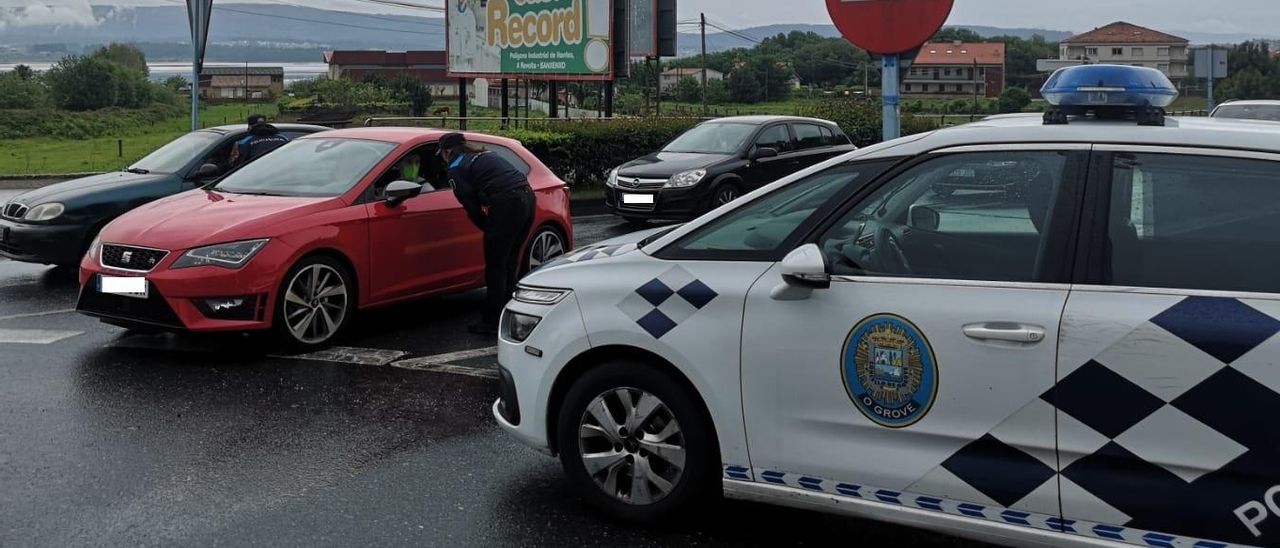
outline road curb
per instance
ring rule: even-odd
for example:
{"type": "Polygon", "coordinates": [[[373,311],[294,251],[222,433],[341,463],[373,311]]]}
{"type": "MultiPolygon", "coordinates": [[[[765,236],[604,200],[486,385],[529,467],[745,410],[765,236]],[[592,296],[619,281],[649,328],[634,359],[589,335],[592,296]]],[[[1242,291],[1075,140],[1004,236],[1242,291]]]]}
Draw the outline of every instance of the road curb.
{"type": "Polygon", "coordinates": [[[10,175],[0,176],[0,190],[25,190],[34,189],[64,181],[73,179],[101,174],[102,172],[84,172],[59,175],[10,175]]]}

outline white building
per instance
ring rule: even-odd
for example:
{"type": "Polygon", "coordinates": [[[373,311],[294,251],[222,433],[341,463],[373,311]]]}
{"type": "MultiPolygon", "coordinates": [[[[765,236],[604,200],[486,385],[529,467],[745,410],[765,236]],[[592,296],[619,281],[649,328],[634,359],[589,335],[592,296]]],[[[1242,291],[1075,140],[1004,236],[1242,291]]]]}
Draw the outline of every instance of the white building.
{"type": "MultiPolygon", "coordinates": [[[[683,78],[692,78],[701,83],[703,69],[699,68],[675,68],[664,71],[661,75],[661,88],[663,92],[672,92],[683,78]]],[[[717,80],[724,80],[725,75],[721,72],[713,69],[706,69],[706,77],[708,81],[717,80]]]]}
{"type": "Polygon", "coordinates": [[[1158,69],[1175,81],[1188,78],[1188,40],[1183,38],[1124,22],[1116,22],[1061,41],[1059,60],[1041,60],[1040,67],[1044,70],[1085,63],[1094,64],[1102,63],[1141,66],[1158,69]]]}

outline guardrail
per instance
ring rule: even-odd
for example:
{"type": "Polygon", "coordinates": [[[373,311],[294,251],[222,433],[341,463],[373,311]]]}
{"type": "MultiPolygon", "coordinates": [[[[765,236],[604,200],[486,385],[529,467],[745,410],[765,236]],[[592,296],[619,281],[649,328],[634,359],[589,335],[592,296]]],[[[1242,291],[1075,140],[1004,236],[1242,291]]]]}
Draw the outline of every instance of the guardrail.
{"type": "MultiPolygon", "coordinates": [[[[440,129],[478,130],[493,129],[529,128],[531,123],[541,124],[546,123],[558,124],[573,123],[591,123],[618,120],[636,119],[636,117],[625,116],[581,118],[517,117],[488,117],[427,116],[425,117],[373,117],[365,119],[364,127],[374,127],[386,125],[409,125],[430,127],[440,129]]],[[[685,116],[663,116],[664,119],[708,120],[713,118],[685,116]]]]}

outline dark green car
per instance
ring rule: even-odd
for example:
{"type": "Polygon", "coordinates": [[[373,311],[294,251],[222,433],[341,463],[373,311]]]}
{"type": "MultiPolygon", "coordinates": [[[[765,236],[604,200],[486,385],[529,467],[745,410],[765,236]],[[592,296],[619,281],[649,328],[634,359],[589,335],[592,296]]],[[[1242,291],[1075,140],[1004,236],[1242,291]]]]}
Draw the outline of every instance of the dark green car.
{"type": "MultiPolygon", "coordinates": [[[[247,125],[208,128],[190,133],[169,143],[122,171],[92,176],[54,184],[18,195],[0,207],[0,256],[23,262],[57,265],[77,265],[89,245],[103,226],[120,215],[148,202],[207,184],[224,174],[234,144],[247,135],[247,125]]],[[[328,130],[319,126],[295,124],[275,124],[282,134],[292,138],[328,130]]]]}

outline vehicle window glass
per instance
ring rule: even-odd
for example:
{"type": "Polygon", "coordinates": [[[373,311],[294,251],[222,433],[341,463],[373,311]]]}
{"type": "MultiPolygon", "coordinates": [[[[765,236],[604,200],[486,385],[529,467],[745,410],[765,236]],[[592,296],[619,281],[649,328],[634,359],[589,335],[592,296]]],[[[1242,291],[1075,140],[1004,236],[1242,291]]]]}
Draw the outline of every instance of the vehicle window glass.
{"type": "Polygon", "coordinates": [[[215,188],[220,191],[232,193],[289,196],[330,197],[341,195],[355,186],[370,169],[396,148],[396,144],[378,141],[353,139],[311,138],[294,141],[279,148],[262,161],[253,162],[223,179],[215,188]]]}
{"type": "MultiPolygon", "coordinates": [[[[813,124],[794,124],[792,127],[796,135],[797,149],[807,149],[825,147],[828,143],[828,139],[824,137],[821,127],[813,124]]],[[[829,129],[827,134],[828,138],[830,134],[829,129]]]]}
{"type": "Polygon", "coordinates": [[[222,135],[209,131],[196,131],[183,136],[163,146],[130,166],[130,170],[143,170],[156,173],[174,173],[180,170],[210,147],[222,139],[222,135]]]}
{"type": "Polygon", "coordinates": [[[1280,163],[1256,160],[1153,154],[1118,154],[1114,163],[1106,279],[1112,285],[1188,289],[1243,291],[1280,293],[1280,230],[1280,163]]]}
{"type": "Polygon", "coordinates": [[[839,144],[832,130],[829,128],[820,125],[820,129],[822,136],[824,146],[833,146],[839,144]]]}
{"type": "Polygon", "coordinates": [[[734,154],[741,150],[757,127],[751,124],[727,122],[711,122],[699,125],[689,130],[675,139],[664,148],[663,152],[715,154],[734,154]]]}
{"type": "Polygon", "coordinates": [[[394,181],[404,180],[424,185],[423,193],[453,189],[448,185],[447,167],[438,154],[438,144],[432,143],[417,148],[399,158],[396,163],[376,180],[371,189],[371,199],[378,201],[384,200],[386,187],[394,181]]]}
{"type": "Polygon", "coordinates": [[[774,148],[780,153],[784,153],[792,150],[792,144],[789,132],[785,124],[779,124],[765,129],[758,137],[755,144],[757,148],[774,148]]]}
{"type": "Polygon", "coordinates": [[[1212,115],[1216,118],[1255,120],[1280,121],[1280,105],[1275,105],[1267,104],[1265,105],[1224,105],[1219,107],[1212,115]]]}
{"type": "Polygon", "coordinates": [[[820,243],[833,274],[1022,282],[1036,281],[1038,264],[1046,246],[1051,209],[1066,168],[1067,152],[994,152],[945,156],[913,167],[864,199],[822,237],[820,243]]]}
{"type": "Polygon", "coordinates": [[[527,176],[531,171],[531,166],[513,150],[503,146],[484,143],[477,143],[485,148],[505,160],[523,174],[527,176]]]}
{"type": "MultiPolygon", "coordinates": [[[[730,252],[776,252],[801,225],[840,191],[852,185],[862,184],[885,169],[886,162],[841,165],[793,183],[725,215],[678,242],[673,246],[677,251],[703,253],[709,256],[730,252]]],[[[681,257],[688,257],[689,253],[681,253],[681,257]]]]}

